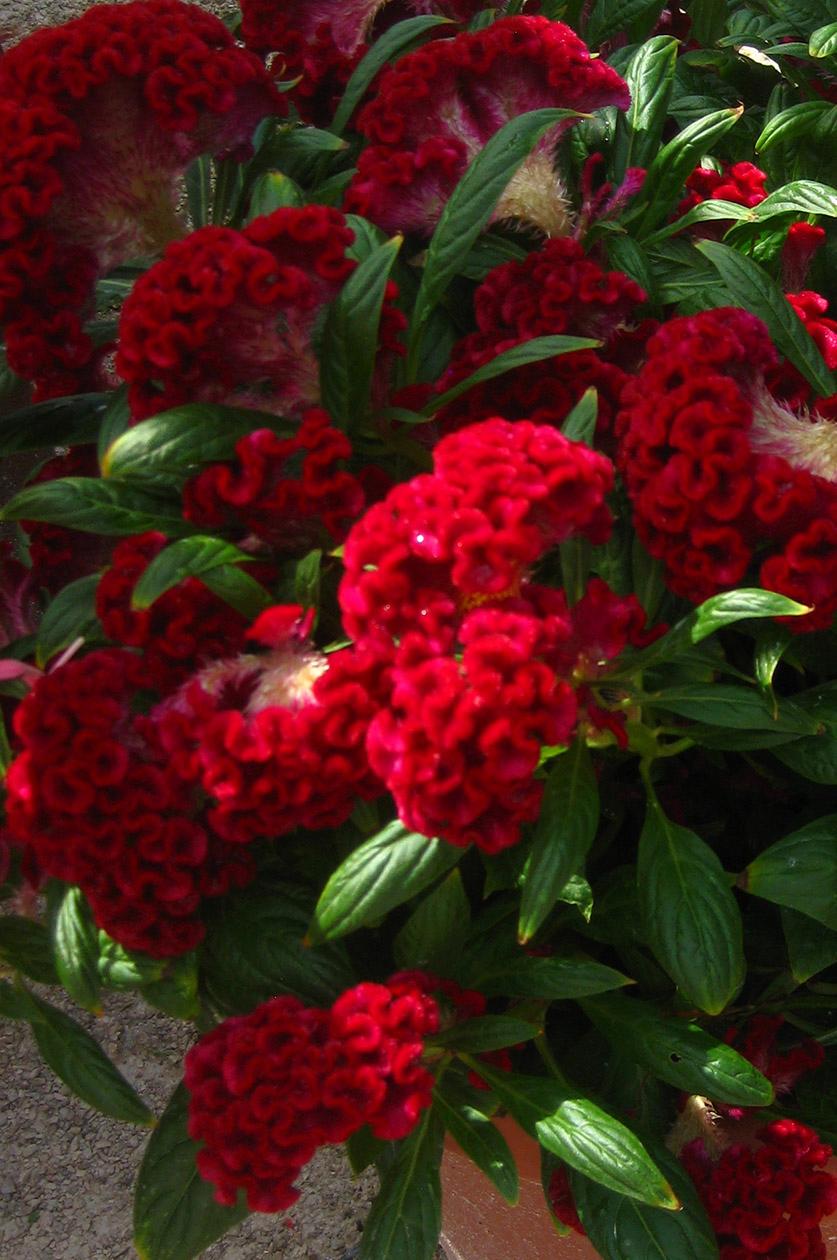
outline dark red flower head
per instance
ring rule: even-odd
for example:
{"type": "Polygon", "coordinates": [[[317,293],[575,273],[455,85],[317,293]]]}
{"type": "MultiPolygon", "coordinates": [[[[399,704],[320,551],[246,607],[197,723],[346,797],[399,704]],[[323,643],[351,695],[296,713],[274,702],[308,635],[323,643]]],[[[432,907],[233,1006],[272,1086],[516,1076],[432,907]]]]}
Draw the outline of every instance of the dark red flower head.
{"type": "Polygon", "coordinates": [[[619,460],[633,504],[637,532],[652,555],[664,560],[670,587],[694,603],[740,583],[753,573],[759,584],[815,607],[811,615],[789,619],[794,630],[810,630],[828,626],[837,610],[837,426],[826,412],[796,408],[770,390],[779,359],[762,322],[742,310],[723,308],[669,321],[649,341],[647,363],[625,390],[617,428],[621,438],[619,460]]]}
{"type": "Polygon", "coordinates": [[[189,1136],[203,1144],[196,1161],[202,1176],[214,1184],[216,1201],[230,1206],[244,1189],[250,1210],[269,1212],[286,1210],[300,1195],[293,1180],[321,1145],[343,1142],[365,1124],[382,1140],[400,1140],[413,1129],[422,1111],[430,1105],[433,1078],[421,1062],[425,1037],[439,1029],[438,1009],[419,972],[418,978],[396,977],[386,984],[363,983],[343,993],[329,1009],[309,1008],[294,997],[275,997],[248,1015],[231,1017],[202,1037],[185,1058],[185,1083],[190,1093],[189,1136]]]}
{"type": "Polygon", "coordinates": [[[190,810],[178,778],[145,737],[142,720],[132,712],[132,701],[141,682],[133,653],[105,649],[75,659],[39,679],[15,712],[14,731],[22,750],[8,770],[8,824],[11,837],[33,857],[41,873],[81,886],[90,903],[95,921],[123,946],[159,957],[175,955],[195,947],[205,935],[199,914],[202,900],[249,882],[254,872],[249,856],[220,842],[190,810]]]}
{"type": "MultiPolygon", "coordinates": [[[[161,260],[139,279],[124,306],[120,323],[119,373],[129,382],[132,413],[138,419],[188,401],[224,402],[295,415],[319,401],[319,369],[312,342],[314,323],[358,264],[346,252],[355,235],[335,208],[313,205],[302,208],[287,207],[253,221],[242,230],[207,226],[170,246],[161,260]]],[[[398,350],[397,335],[405,321],[393,305],[394,285],[388,291],[381,326],[381,343],[389,350],[398,350]]]]}
{"type": "Polygon", "coordinates": [[[180,176],[193,159],[202,153],[244,154],[258,120],[286,108],[257,57],[237,46],[223,22],[197,7],[177,0],[136,0],[132,3],[97,5],[66,25],[36,32],[4,54],[0,66],[0,323],[5,324],[10,363],[21,374],[35,379],[42,398],[95,384],[96,355],[83,327],[96,278],[127,258],[155,252],[185,230],[177,212],[180,176]]]}
{"type": "MultiPolygon", "coordinates": [[[[505,123],[523,113],[547,106],[588,112],[608,104],[627,109],[630,97],[623,79],[602,60],[592,58],[583,42],[566,25],[538,16],[517,16],[499,19],[480,32],[464,32],[451,39],[437,40],[402,58],[380,78],[377,94],[358,116],[358,129],[371,142],[359,159],[358,172],[348,190],[346,206],[386,228],[429,235],[468,164],[505,123]]],[[[513,178],[495,210],[494,220],[520,220],[534,225],[549,235],[567,235],[570,224],[566,190],[552,166],[557,141],[571,123],[566,121],[549,130],[513,178]]]]}

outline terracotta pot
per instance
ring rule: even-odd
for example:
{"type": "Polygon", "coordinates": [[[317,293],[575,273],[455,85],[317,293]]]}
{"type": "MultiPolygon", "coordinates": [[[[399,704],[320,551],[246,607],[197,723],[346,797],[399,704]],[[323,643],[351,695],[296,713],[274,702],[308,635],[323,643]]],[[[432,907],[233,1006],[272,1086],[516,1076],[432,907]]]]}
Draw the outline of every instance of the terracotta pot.
{"type": "MultiPolygon", "coordinates": [[[[545,1203],[541,1185],[539,1147],[509,1117],[494,1121],[513,1150],[520,1176],[520,1198],[516,1207],[510,1207],[451,1139],[447,1140],[442,1168],[443,1214],[442,1245],[448,1260],[598,1260],[599,1255],[586,1239],[574,1233],[562,1238],[554,1231],[545,1203]]],[[[823,1224],[828,1260],[837,1260],[837,1218],[837,1214],[823,1224]]],[[[829,1170],[837,1176],[837,1158],[829,1163],[829,1170]]]]}

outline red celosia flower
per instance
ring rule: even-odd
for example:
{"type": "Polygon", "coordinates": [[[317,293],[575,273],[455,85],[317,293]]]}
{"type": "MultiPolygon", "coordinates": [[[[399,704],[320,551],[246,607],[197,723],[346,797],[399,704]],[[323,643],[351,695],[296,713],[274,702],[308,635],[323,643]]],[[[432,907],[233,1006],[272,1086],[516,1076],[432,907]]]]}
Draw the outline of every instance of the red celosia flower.
{"type": "Polygon", "coordinates": [[[198,525],[252,533],[280,552],[297,552],[342,541],[350,525],[363,511],[365,497],[360,481],[341,466],[351,456],[351,445],[345,434],[332,426],[327,413],[314,409],[306,412],[295,436],[282,439],[268,429],[259,430],[238,440],[235,462],[210,465],[184,487],[184,516],[198,525]]]}
{"type": "Polygon", "coordinates": [[[293,1181],[320,1145],[342,1142],[365,1124],[384,1141],[405,1138],[430,1103],[433,1078],[421,1062],[424,1038],[438,1029],[438,1009],[425,984],[394,977],[388,984],[363,983],[343,993],[328,1010],[306,1007],[294,997],[275,997],[248,1015],[230,1018],[201,1038],[185,1057],[185,1083],[190,1092],[189,1135],[204,1144],[196,1158],[200,1173],[215,1185],[215,1200],[230,1206],[244,1189],[250,1210],[269,1212],[285,1210],[299,1197],[293,1181]]]}
{"type": "Polygon", "coordinates": [[[254,872],[248,855],[224,845],[184,810],[182,787],[178,777],[142,736],[141,723],[131,712],[131,700],[141,680],[135,672],[136,657],[121,650],[105,650],[77,659],[42,677],[15,711],[14,730],[23,750],[9,768],[7,805],[10,836],[34,857],[40,872],[82,886],[97,924],[123,945],[162,958],[197,946],[205,931],[198,915],[202,899],[248,883],[254,872]]]}
{"type": "Polygon", "coordinates": [[[599,543],[606,538],[611,520],[604,501],[613,481],[609,460],[580,443],[570,442],[551,427],[494,418],[445,437],[434,450],[435,475],[422,475],[394,488],[382,502],[373,506],[350,532],[344,551],[345,574],[339,593],[345,628],[354,639],[383,634],[396,639],[413,630],[447,650],[449,632],[463,608],[517,594],[528,570],[551,547],[580,531],[599,543]]]}
{"type": "Polygon", "coordinates": [[[814,257],[826,240],[826,232],[822,227],[802,221],[790,225],[781,253],[781,274],[782,286],[785,292],[797,294],[804,286],[809,268],[814,257]]]}
{"type": "Polygon", "coordinates": [[[329,122],[352,71],[368,49],[366,41],[375,37],[379,27],[421,13],[437,13],[457,21],[467,21],[483,7],[493,7],[480,0],[351,0],[290,0],[278,5],[276,0],[242,0],[242,35],[247,46],[263,54],[280,53],[274,65],[286,80],[300,80],[288,93],[305,121],[325,125],[329,122]]]}
{"type": "MultiPolygon", "coordinates": [[[[296,413],[319,401],[319,369],[311,339],[317,318],[358,264],[345,253],[355,237],[341,213],[329,207],[313,205],[302,208],[282,208],[240,230],[206,226],[170,246],[162,259],[138,280],[122,309],[117,369],[129,383],[132,412],[137,420],[189,400],[231,403],[281,413],[296,413]]],[[[381,323],[380,341],[387,350],[398,351],[397,335],[405,321],[392,302],[396,289],[389,285],[381,323]]]]}
{"type": "Polygon", "coordinates": [[[215,595],[196,578],[188,578],[159,597],[148,610],[131,609],[131,599],[136,583],[149,564],[166,546],[166,537],[159,533],[150,532],[121,541],[114,550],[111,566],[102,576],[96,591],[97,612],[107,637],[124,646],[142,649],[135,665],[143,685],[165,695],[208,660],[230,653],[243,643],[247,623],[244,617],[215,595]]]}
{"type": "Polygon", "coordinates": [[[526,340],[541,336],[567,334],[601,339],[604,344],[600,352],[581,351],[512,371],[467,393],[443,410],[438,419],[444,430],[500,412],[509,419],[527,417],[536,422],[560,424],[587,387],[596,387],[600,396],[599,430],[606,433],[627,374],[609,358],[618,355],[626,327],[635,321],[637,306],[646,299],[642,288],[622,272],[604,270],[592,259],[585,256],[578,242],[565,238],[551,240],[524,260],[505,263],[492,270],[475,292],[474,303],[477,330],[463,338],[453,349],[450,365],[436,387],[440,394],[501,353],[526,340]]]}
{"type": "Polygon", "coordinates": [[[176,212],[179,177],[194,158],[203,153],[229,154],[245,151],[258,120],[285,107],[256,55],[239,48],[220,20],[179,0],[137,0],[133,3],[98,5],[64,26],[38,31],[7,52],[0,63],[0,260],[0,323],[5,323],[9,363],[22,375],[35,378],[42,398],[95,384],[96,355],[82,327],[96,278],[126,258],[155,251],[184,230],[176,212]]]}
{"type": "Polygon", "coordinates": [[[349,816],[357,799],[379,795],[382,787],[370,770],[365,748],[367,728],[387,687],[388,658],[371,644],[336,652],[327,657],[310,647],[290,623],[273,636],[274,648],[264,655],[246,654],[213,662],[152,713],[151,721],[164,754],[182,782],[182,790],[207,800],[207,818],[214,831],[232,844],[280,836],[299,826],[313,828],[339,825],[349,816]]]}
{"type": "Polygon", "coordinates": [[[686,1145],[679,1156],[696,1185],[719,1241],[721,1260],[825,1260],[826,1252],[820,1226],[822,1219],[837,1209],[837,1178],[822,1170],[832,1152],[809,1127],[789,1119],[779,1119],[757,1131],[758,1145],[735,1144],[724,1150],[716,1164],[711,1161],[701,1138],[686,1145]]]}
{"type": "Polygon", "coordinates": [[[464,616],[457,634],[462,656],[428,651],[420,632],[406,636],[394,660],[391,699],[370,724],[368,739],[369,762],[394,796],[400,817],[410,828],[464,847],[472,843],[492,854],[518,842],[522,823],[537,818],[544,784],[534,778],[542,747],[568,743],[577,718],[574,690],[546,663],[568,628],[560,617],[543,618],[524,612],[480,607],[464,616]]]}
{"type": "Polygon", "coordinates": [[[798,293],[787,293],[787,300],[804,324],[817,346],[828,367],[833,370],[837,369],[837,321],[824,317],[829,305],[827,299],[815,291],[806,290],[798,293]]]}
{"type": "Polygon", "coordinates": [[[678,594],[695,602],[740,583],[756,563],[759,584],[814,606],[812,614],[789,621],[797,631],[828,627],[837,609],[837,426],[817,411],[795,410],[768,387],[778,360],[764,325],[754,315],[727,308],[669,321],[650,339],[646,366],[626,388],[617,427],[621,437],[619,460],[632,501],[637,532],[651,554],[665,561],[668,585],[678,594]]]}
{"type": "MultiPolygon", "coordinates": [[[[674,217],[679,218],[705,200],[723,200],[750,208],[754,207],[767,197],[765,186],[768,176],[751,163],[744,161],[733,164],[723,163],[721,172],[709,167],[697,167],[686,180],[687,195],[677,206],[674,217]]],[[[691,230],[693,235],[707,237],[720,237],[726,229],[729,220],[715,220],[694,225],[691,230]]]]}
{"type": "MultiPolygon", "coordinates": [[[[508,120],[543,106],[588,111],[610,104],[626,109],[630,97],[623,79],[603,61],[592,58],[583,42],[565,25],[536,15],[501,18],[483,30],[433,42],[401,59],[380,78],[377,94],[358,116],[358,129],[372,142],[360,156],[357,174],[349,188],[345,205],[389,229],[429,235],[469,162],[508,120]]],[[[556,143],[572,122],[568,120],[549,130],[517,172],[497,205],[494,220],[513,219],[531,223],[550,235],[567,235],[570,221],[565,189],[553,166],[556,143]]]]}

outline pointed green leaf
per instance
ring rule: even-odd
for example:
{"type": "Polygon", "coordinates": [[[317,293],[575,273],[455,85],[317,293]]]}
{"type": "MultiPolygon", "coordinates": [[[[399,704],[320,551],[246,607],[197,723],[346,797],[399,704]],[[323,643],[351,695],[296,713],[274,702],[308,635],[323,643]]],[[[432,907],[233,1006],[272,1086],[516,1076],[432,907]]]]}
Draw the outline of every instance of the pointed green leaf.
{"type": "Polygon", "coordinates": [[[645,822],[639,842],[637,881],[646,937],[658,961],[690,1002],[713,1015],[721,1012],[741,988],[746,972],[741,915],[718,856],[695,833],[668,820],[654,794],[649,794],[645,822]]]}
{"type": "Polygon", "coordinates": [[[760,221],[774,216],[788,213],[815,214],[837,217],[837,190],[832,186],[810,180],[797,180],[788,183],[770,193],[763,201],[752,209],[753,218],[760,221]]]}
{"type": "Polygon", "coordinates": [[[444,972],[446,960],[459,952],[469,927],[470,907],[459,871],[455,867],[439,885],[424,898],[399,932],[393,943],[393,956],[399,967],[408,968],[421,967],[444,972]]]}
{"type": "Polygon", "coordinates": [[[231,544],[210,536],[197,535],[173,542],[153,558],[138,580],[132,594],[131,605],[133,609],[147,609],[163,594],[188,578],[193,577],[203,578],[206,573],[218,567],[243,563],[252,563],[253,557],[231,544]]]}
{"type": "Polygon", "coordinates": [[[814,820],[769,847],[747,867],[739,882],[749,893],[783,906],[798,910],[817,920],[833,930],[837,930],[837,813],[814,820]]]}
{"type": "Polygon", "coordinates": [[[664,1016],[652,1005],[614,994],[585,998],[581,1004],[592,1021],[620,1052],[646,1067],[660,1079],[682,1090],[714,1099],[747,1107],[768,1106],[773,1100],[773,1086],[750,1062],[731,1047],[717,1040],[694,1023],[664,1016]]]}
{"type": "Polygon", "coordinates": [[[38,983],[49,985],[59,984],[49,932],[44,925],[22,916],[5,914],[0,917],[0,960],[38,983]]]}
{"type": "Polygon", "coordinates": [[[236,565],[224,564],[202,573],[201,580],[212,592],[231,606],[250,622],[262,612],[275,603],[274,599],[261,583],[236,565]]]}
{"type": "Polygon", "coordinates": [[[792,974],[797,983],[802,984],[821,971],[837,963],[837,931],[828,928],[800,911],[782,907],[780,911],[792,974]]]}
{"type": "Polygon", "coordinates": [[[734,108],[722,109],[706,115],[692,123],[659,150],[651,164],[640,196],[646,208],[635,232],[640,239],[649,234],[673,209],[682,192],[685,180],[703,156],[709,152],[714,144],[737,123],[743,112],[743,105],[734,108]]]}
{"type": "Polygon", "coordinates": [[[397,820],[359,846],[334,872],[320,897],[309,932],[313,941],[334,939],[349,933],[382,917],[396,906],[404,903],[458,863],[463,851],[441,840],[426,837],[411,831],[397,820]]]}
{"type": "Polygon", "coordinates": [[[198,993],[198,954],[193,951],[167,960],[164,973],[160,978],[149,981],[141,986],[141,994],[148,1004],[174,1018],[185,1020],[197,1019],[201,1009],[198,993]]]}
{"type": "Polygon", "coordinates": [[[462,1021],[428,1038],[429,1044],[446,1047],[469,1053],[484,1053],[524,1043],[542,1031],[531,1023],[510,1015],[485,1015],[462,1021]]]}
{"type": "Polygon", "coordinates": [[[359,1260],[382,1260],[386,1257],[399,1260],[434,1260],[441,1227],[441,1189],[439,1177],[443,1129],[433,1109],[424,1112],[415,1129],[398,1147],[394,1160],[382,1177],[380,1191],[373,1204],[366,1222],[359,1252],[359,1260]]]}
{"type": "Polygon", "coordinates": [[[664,128],[668,118],[679,44],[673,37],[661,35],[652,37],[641,43],[624,73],[631,95],[631,103],[626,113],[617,113],[616,134],[614,145],[614,179],[620,183],[628,167],[647,167],[659,149],[664,128]]]}
{"type": "Polygon", "coordinates": [[[43,668],[55,656],[80,638],[88,638],[101,631],[96,611],[96,593],[100,574],[94,574],[74,580],[61,590],[49,603],[38,627],[35,660],[39,668],[43,668]]]}
{"type": "Polygon", "coordinates": [[[159,494],[93,478],[72,477],[35,484],[21,491],[0,512],[0,519],[13,520],[29,519],[62,525],[80,531],[115,536],[130,535],[157,529],[175,535],[189,533],[191,529],[179,513],[179,504],[159,494]]]}
{"type": "Polygon", "coordinates": [[[90,393],[47,400],[0,416],[0,455],[52,446],[71,446],[95,441],[110,395],[106,393],[90,393]]]}
{"type": "Polygon", "coordinates": [[[579,400],[565,418],[561,426],[562,435],[572,441],[581,442],[592,447],[598,416],[598,394],[595,388],[591,387],[586,389],[579,400]]]}
{"type": "Polygon", "coordinates": [[[598,787],[589,754],[582,739],[576,739],[566,752],[555,759],[547,779],[540,815],[535,828],[533,846],[525,871],[518,930],[521,943],[530,940],[547,917],[570,876],[579,868],[595,836],[599,818],[599,802],[598,787]]]}
{"type": "Polygon", "coordinates": [[[246,1204],[240,1203],[233,1207],[222,1207],[214,1199],[214,1187],[199,1175],[195,1161],[199,1145],[189,1138],[187,1130],[188,1092],[181,1083],[174,1092],[147,1145],[136,1185],[134,1208],[134,1244],[140,1260],[192,1260],[247,1216],[246,1204]]]}
{"type": "Polygon", "coordinates": [[[447,1130],[465,1154],[489,1179],[506,1201],[512,1206],[516,1204],[519,1196],[519,1179],[514,1157],[504,1137],[483,1112],[484,1096],[452,1073],[447,1071],[434,1091],[434,1109],[447,1130]]]}
{"type": "Polygon", "coordinates": [[[785,142],[810,132],[823,117],[832,113],[837,117],[837,107],[824,100],[811,100],[791,105],[772,117],[766,124],[755,142],[754,153],[760,155],[779,142],[785,142]]]}
{"type": "Polygon", "coordinates": [[[583,956],[532,957],[520,951],[519,956],[508,961],[498,960],[474,968],[472,983],[488,996],[538,997],[548,1000],[576,998],[606,992],[632,983],[629,977],[614,969],[583,956]]]}
{"type": "Polygon", "coordinates": [[[790,701],[772,703],[764,694],[742,685],[714,683],[686,683],[653,693],[647,699],[651,705],[692,720],[742,730],[761,730],[806,735],[815,733],[819,725],[812,716],[790,701]]]}
{"type": "Polygon", "coordinates": [[[288,176],[278,171],[266,171],[257,178],[249,195],[249,205],[246,220],[248,224],[257,218],[273,213],[277,209],[287,207],[302,207],[305,203],[305,196],[299,186],[288,176]]]}
{"type": "Polygon", "coordinates": [[[533,338],[502,352],[442,394],[433,398],[423,409],[424,414],[432,415],[462,395],[478,385],[522,366],[582,350],[601,346],[601,342],[589,338],[558,335],[533,338]]]}
{"type": "Polygon", "coordinates": [[[61,983],[71,998],[86,1010],[101,1013],[99,970],[99,938],[88,903],[80,888],[68,885],[64,890],[53,923],[53,939],[56,969],[61,983]]]}
{"type": "Polygon", "coordinates": [[[837,22],[832,22],[818,28],[809,36],[809,56],[820,59],[834,56],[837,52],[837,22]]]}
{"type": "Polygon", "coordinates": [[[186,172],[185,181],[189,213],[193,227],[197,229],[210,224],[212,197],[212,159],[207,155],[202,155],[191,163],[186,172]]]}

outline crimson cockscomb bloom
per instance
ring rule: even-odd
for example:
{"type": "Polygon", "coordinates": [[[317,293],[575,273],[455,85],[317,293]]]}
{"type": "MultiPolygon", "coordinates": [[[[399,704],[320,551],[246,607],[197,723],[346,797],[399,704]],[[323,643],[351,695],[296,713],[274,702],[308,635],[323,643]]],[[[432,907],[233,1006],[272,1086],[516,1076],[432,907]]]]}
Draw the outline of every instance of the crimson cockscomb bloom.
{"type": "Polygon", "coordinates": [[[571,442],[553,428],[523,420],[513,423],[496,417],[446,436],[434,449],[435,474],[422,475],[395,487],[382,502],[374,505],[351,530],[344,548],[345,573],[339,594],[345,629],[355,640],[380,636],[394,640],[413,630],[442,647],[464,609],[517,594],[528,571],[549,548],[580,532],[595,542],[605,541],[611,522],[605,499],[613,483],[611,461],[580,443],[571,442]]]}
{"type": "Polygon", "coordinates": [[[129,257],[156,252],[186,230],[177,212],[180,176],[199,154],[245,155],[257,122],[286,108],[257,56],[237,46],[221,20],[182,0],[136,0],[132,3],[98,5],[66,25],[38,31],[4,54],[0,63],[0,311],[11,367],[36,383],[41,398],[95,385],[97,356],[83,326],[97,277],[129,257]]]}
{"type": "Polygon", "coordinates": [[[185,1057],[185,1083],[189,1093],[189,1135],[203,1145],[196,1158],[200,1174],[215,1185],[215,1199],[226,1206],[235,1203],[240,1190],[245,1190],[250,1210],[272,1212],[288,1209],[300,1195],[293,1181],[321,1145],[343,1142],[365,1124],[382,1140],[398,1140],[410,1133],[422,1113],[430,1104],[433,1078],[421,1062],[425,1038],[439,1029],[439,1011],[431,992],[433,979],[411,972],[382,984],[362,983],[344,992],[329,1009],[311,1008],[290,995],[273,998],[248,1015],[231,1017],[201,1038],[185,1057]]]}
{"type": "Polygon", "coordinates": [[[353,450],[346,434],[332,426],[326,412],[313,408],[304,414],[299,430],[291,437],[280,437],[270,429],[257,430],[237,441],[234,461],[210,465],[184,486],[184,516],[198,525],[248,533],[269,543],[274,550],[291,554],[341,541],[353,521],[361,514],[366,499],[360,480],[343,466],[353,450]]]}
{"type": "Polygon", "coordinates": [[[13,729],[21,750],[7,773],[9,836],[34,858],[38,871],[80,886],[88,898],[95,922],[123,946],[159,957],[175,955],[195,947],[205,935],[199,913],[202,900],[248,883],[255,871],[248,853],[224,844],[187,810],[180,780],[145,736],[142,720],[132,712],[132,701],[143,679],[136,673],[136,657],[130,652],[108,648],[71,661],[39,679],[16,710],[13,729]]]}
{"type": "Polygon", "coordinates": [[[299,826],[311,828],[339,825],[349,816],[358,797],[369,798],[383,791],[369,766],[365,745],[368,726],[386,689],[388,662],[371,644],[323,655],[308,643],[300,608],[268,610],[254,625],[249,635],[271,647],[263,654],[251,652],[218,660],[204,667],[152,713],[150,719],[172,771],[180,777],[182,792],[206,803],[208,822],[214,832],[235,845],[283,835],[299,826]]]}
{"type": "Polygon", "coordinates": [[[617,424],[620,437],[619,461],[632,502],[637,533],[651,554],[665,562],[667,583],[675,592],[694,603],[738,584],[752,572],[761,585],[813,606],[811,614],[791,620],[791,628],[801,632],[829,626],[837,608],[837,425],[819,410],[795,409],[768,386],[780,362],[764,325],[755,316],[731,307],[670,320],[649,340],[647,363],[625,390],[617,424]]]}
{"type": "Polygon", "coordinates": [[[163,534],[151,531],[121,541],[115,548],[110,565],[99,581],[96,592],[96,610],[106,635],[117,644],[140,650],[135,667],[144,685],[162,695],[168,693],[209,660],[228,654],[243,645],[248,620],[213,593],[196,578],[187,578],[163,594],[147,609],[133,609],[131,603],[135,585],[151,562],[164,549],[167,540],[163,534]]]}
{"type": "MultiPolygon", "coordinates": [[[[355,237],[340,211],[314,204],[303,208],[286,207],[254,220],[242,230],[207,226],[168,247],[164,257],[138,280],[122,309],[117,369],[128,382],[132,414],[136,420],[185,402],[204,401],[236,404],[294,416],[319,401],[319,368],[312,340],[316,321],[358,264],[346,252],[355,237]]],[[[398,352],[403,317],[393,304],[395,285],[389,285],[381,321],[380,338],[383,348],[398,352]]]]}
{"type": "MultiPolygon", "coordinates": [[[[708,200],[722,200],[751,208],[757,205],[767,197],[766,187],[767,174],[750,162],[743,161],[734,164],[724,163],[721,170],[710,167],[697,167],[686,179],[685,186],[688,191],[677,207],[675,215],[680,217],[702,202],[708,200]]],[[[726,221],[721,220],[699,225],[699,233],[705,235],[720,235],[724,230],[718,226],[726,221]]]]}
{"type": "Polygon", "coordinates": [[[247,47],[262,54],[278,53],[274,66],[286,80],[298,80],[288,93],[305,121],[325,125],[329,121],[352,71],[369,48],[367,41],[373,38],[381,26],[421,14],[435,13],[458,22],[467,21],[482,8],[502,6],[477,0],[351,0],[350,4],[342,0],[242,0],[242,36],[247,47]]]}
{"type": "MultiPolygon", "coordinates": [[[[357,128],[370,142],[359,158],[357,174],[348,188],[346,206],[386,228],[429,235],[468,164],[503,125],[519,115],[546,106],[587,112],[608,105],[627,108],[631,97],[622,78],[602,60],[592,58],[580,38],[564,24],[538,16],[517,16],[499,19],[480,32],[464,32],[451,39],[435,41],[402,58],[380,78],[376,96],[359,114],[357,128]]],[[[550,129],[521,166],[500,199],[493,218],[529,223],[548,235],[563,236],[569,233],[571,218],[565,188],[554,166],[556,143],[573,121],[567,120],[550,129]]]]}
{"type": "Polygon", "coordinates": [[[826,1250],[820,1222],[837,1209],[837,1179],[824,1170],[831,1151],[808,1126],[791,1119],[778,1119],[757,1130],[754,1140],[728,1145],[714,1162],[702,1139],[696,1139],[682,1149],[679,1156],[696,1185],[720,1244],[720,1260],[826,1260],[826,1250]]]}
{"type": "Polygon", "coordinates": [[[565,334],[602,340],[601,350],[582,350],[514,370],[469,391],[440,412],[436,419],[444,431],[500,412],[508,419],[528,418],[537,423],[560,424],[587,388],[596,387],[599,398],[599,432],[608,433],[626,374],[621,365],[621,343],[626,332],[636,324],[638,309],[647,296],[637,283],[622,272],[603,269],[574,239],[551,239],[524,259],[496,266],[476,290],[473,303],[477,328],[454,345],[449,366],[436,387],[440,394],[500,354],[531,338],[565,334]]]}

